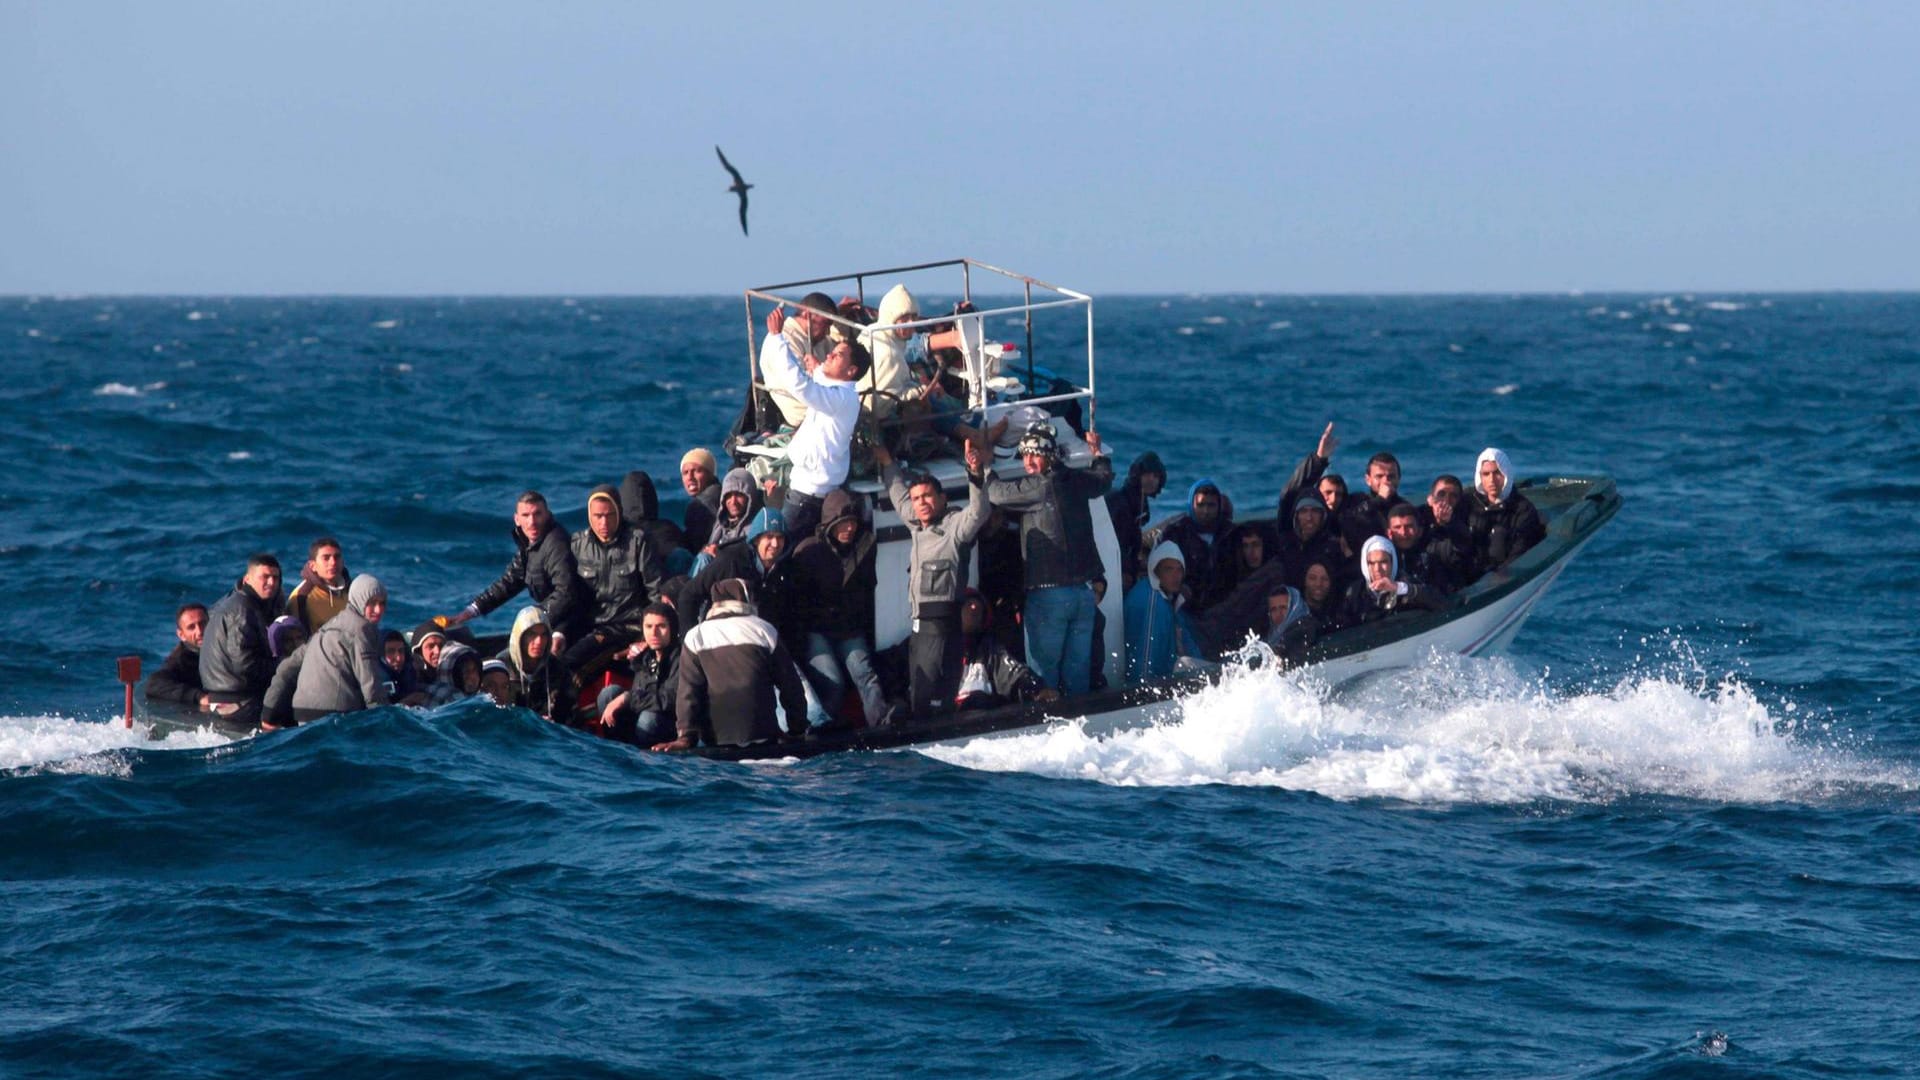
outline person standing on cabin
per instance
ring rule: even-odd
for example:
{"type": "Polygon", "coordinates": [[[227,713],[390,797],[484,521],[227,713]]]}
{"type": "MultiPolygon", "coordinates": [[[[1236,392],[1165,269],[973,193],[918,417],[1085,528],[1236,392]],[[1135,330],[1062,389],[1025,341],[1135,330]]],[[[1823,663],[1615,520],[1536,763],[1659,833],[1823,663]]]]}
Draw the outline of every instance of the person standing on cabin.
{"type": "Polygon", "coordinates": [[[298,619],[309,637],[330,619],[347,608],[347,591],[352,576],[345,567],[340,543],[331,536],[318,538],[310,545],[309,558],[302,568],[300,581],[291,592],[286,601],[285,614],[298,619]]]}
{"type": "Polygon", "coordinates": [[[599,485],[588,496],[588,530],[570,539],[575,567],[591,603],[591,629],[569,644],[562,660],[578,686],[605,669],[614,656],[640,637],[642,611],[654,600],[661,597],[664,578],[660,556],[645,532],[627,522],[619,493],[612,485],[599,485]]]}
{"type": "Polygon", "coordinates": [[[210,709],[243,724],[260,718],[260,705],[274,675],[275,665],[267,637],[267,627],[280,600],[281,567],[276,557],[260,552],[250,557],[242,580],[210,610],[199,661],[200,682],[210,701],[210,709]]]}
{"type": "Polygon", "coordinates": [[[849,471],[852,440],[859,422],[860,402],[855,382],[868,371],[872,359],[864,346],[852,340],[834,344],[826,359],[811,373],[802,367],[783,334],[784,313],[777,307],[767,318],[768,335],[762,350],[762,379],[770,386],[784,388],[807,406],[807,412],[790,439],[786,452],[791,466],[783,512],[790,535],[797,538],[810,537],[820,521],[822,503],[827,493],[843,485],[849,471]]]}
{"type": "Polygon", "coordinates": [[[1515,492],[1511,464],[1503,450],[1487,447],[1478,457],[1475,470],[1476,486],[1470,497],[1468,520],[1476,565],[1482,572],[1500,568],[1546,538],[1545,523],[1527,496],[1515,492]]]}
{"type": "Polygon", "coordinates": [[[177,609],[175,623],[178,642],[159,666],[145,680],[143,694],[148,703],[167,702],[206,712],[209,702],[201,682],[199,670],[200,651],[208,621],[208,610],[204,604],[188,603],[177,609]]]}
{"type": "Polygon", "coordinates": [[[679,466],[679,475],[689,502],[683,517],[683,547],[696,554],[706,545],[720,510],[721,493],[715,456],[706,448],[694,448],[684,453],[679,466]]]}
{"type": "Polygon", "coordinates": [[[928,474],[905,478],[896,459],[883,446],[875,445],[874,456],[893,507],[910,533],[908,596],[912,623],[908,649],[910,714],[922,720],[953,700],[960,673],[962,635],[958,608],[966,589],[973,548],[992,510],[984,478],[985,453],[978,442],[969,440],[965,449],[969,497],[966,506],[951,511],[941,482],[928,474]]]}
{"type": "Polygon", "coordinates": [[[523,590],[546,614],[546,626],[563,639],[577,639],[592,626],[591,599],[579,579],[568,532],[554,520],[544,495],[529,489],[516,500],[513,533],[515,556],[500,577],[448,623],[456,627],[496,609],[523,590]]]}
{"type": "Polygon", "coordinates": [[[1026,475],[1014,481],[991,480],[986,490],[993,505],[1018,518],[1026,582],[1024,613],[1028,645],[1028,663],[1044,681],[1068,695],[1088,693],[1095,603],[1089,582],[1105,573],[1094,537],[1088,501],[1107,495],[1114,483],[1113,467],[1102,451],[1098,434],[1088,430],[1085,440],[1094,458],[1085,470],[1068,469],[1051,423],[1031,423],[1017,445],[1026,475]]]}
{"type": "Polygon", "coordinates": [[[768,321],[769,337],[763,344],[760,355],[761,377],[785,427],[797,430],[812,407],[789,385],[776,385],[768,373],[773,358],[768,354],[777,336],[789,356],[810,375],[827,359],[834,344],[831,332],[835,324],[830,316],[837,310],[834,301],[824,293],[812,292],[802,298],[794,319],[786,320],[782,309],[776,308],[774,315],[780,316],[779,322],[770,316],[768,321]]]}

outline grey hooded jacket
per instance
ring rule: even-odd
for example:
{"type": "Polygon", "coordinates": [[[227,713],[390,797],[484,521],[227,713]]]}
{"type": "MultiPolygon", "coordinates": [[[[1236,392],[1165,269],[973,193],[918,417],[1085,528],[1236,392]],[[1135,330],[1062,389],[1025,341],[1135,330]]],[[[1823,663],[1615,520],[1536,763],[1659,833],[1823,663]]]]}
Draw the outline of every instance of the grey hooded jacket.
{"type": "Polygon", "coordinates": [[[304,647],[305,651],[291,705],[299,712],[347,712],[391,703],[381,665],[381,636],[376,624],[369,623],[360,610],[350,607],[322,625],[304,647]]]}
{"type": "Polygon", "coordinates": [[[887,486],[889,498],[911,535],[909,594],[913,619],[953,616],[968,584],[968,570],[974,545],[992,510],[987,489],[979,477],[969,474],[969,499],[965,507],[950,508],[940,520],[927,526],[914,519],[909,499],[909,490],[897,461],[883,467],[882,477],[887,486]]]}

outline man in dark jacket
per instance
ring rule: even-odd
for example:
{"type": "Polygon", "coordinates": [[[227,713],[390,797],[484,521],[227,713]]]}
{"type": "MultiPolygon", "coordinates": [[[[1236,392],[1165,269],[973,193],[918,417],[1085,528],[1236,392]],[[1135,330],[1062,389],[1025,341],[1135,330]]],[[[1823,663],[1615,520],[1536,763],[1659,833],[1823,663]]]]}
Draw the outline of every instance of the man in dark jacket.
{"type": "Polygon", "coordinates": [[[1502,567],[1544,539],[1546,534],[1544,521],[1526,495],[1515,492],[1512,465],[1503,451],[1489,447],[1482,451],[1476,463],[1476,489],[1470,494],[1469,524],[1476,567],[1483,572],[1502,567]]]}
{"type": "Polygon", "coordinates": [[[719,582],[735,578],[746,580],[754,591],[758,615],[784,630],[789,626],[791,571],[787,557],[791,551],[784,518],[778,509],[762,508],[747,527],[744,542],[728,545],[682,588],[676,604],[683,626],[690,628],[703,619],[712,589],[719,582]]]}
{"type": "Polygon", "coordinates": [[[546,499],[537,491],[526,491],[516,502],[513,536],[516,554],[501,576],[449,622],[456,626],[493,611],[523,590],[545,611],[550,629],[568,639],[576,639],[592,627],[592,601],[579,581],[568,532],[553,519],[546,499]]]}
{"type": "Polygon", "coordinates": [[[1157,454],[1149,450],[1133,461],[1121,489],[1107,495],[1107,506],[1118,544],[1123,576],[1123,593],[1130,588],[1141,572],[1145,551],[1142,534],[1151,514],[1151,501],[1163,489],[1166,479],[1166,470],[1157,454]]]}
{"type": "Polygon", "coordinates": [[[280,565],[273,555],[262,553],[250,556],[243,579],[211,609],[199,660],[199,676],[213,710],[240,724],[257,720],[260,703],[273,677],[275,667],[266,630],[280,601],[280,565]]]}
{"type": "Polygon", "coordinates": [[[1189,488],[1187,509],[1145,533],[1142,538],[1150,549],[1162,542],[1171,542],[1180,548],[1186,566],[1187,608],[1191,614],[1198,614],[1231,587],[1231,582],[1224,582],[1235,554],[1226,544],[1234,523],[1222,492],[1210,478],[1200,478],[1189,488]]]}
{"type": "Polygon", "coordinates": [[[631,682],[627,688],[610,687],[601,695],[601,734],[647,748],[675,738],[680,644],[676,611],[669,603],[657,602],[648,606],[642,617],[642,639],[630,647],[626,656],[631,665],[631,682]]]}
{"type": "Polygon", "coordinates": [[[1343,556],[1339,537],[1327,525],[1331,517],[1317,492],[1308,491],[1293,501],[1289,528],[1276,543],[1276,559],[1284,568],[1282,572],[1284,583],[1301,588],[1307,567],[1316,563],[1332,568],[1344,568],[1347,561],[1343,556]]]}
{"type": "Polygon", "coordinates": [[[205,711],[209,703],[201,683],[199,671],[200,652],[208,619],[208,609],[200,603],[188,603],[179,608],[176,614],[176,634],[178,642],[159,667],[147,677],[143,689],[145,699],[150,703],[166,702],[197,711],[205,711]]]}
{"type": "Polygon", "coordinates": [[[623,478],[618,493],[623,515],[628,525],[646,536],[665,568],[671,554],[682,546],[684,538],[682,527],[660,517],[657,489],[649,474],[641,470],[632,470],[623,478]]]}
{"type": "Polygon", "coordinates": [[[876,541],[872,530],[866,526],[857,497],[840,487],[827,492],[821,507],[822,522],[815,535],[800,542],[791,559],[792,588],[788,622],[804,639],[796,637],[794,646],[803,648],[806,677],[821,707],[820,724],[832,725],[849,683],[858,691],[866,724],[871,728],[885,725],[890,711],[873,667],[871,641],[876,583],[876,541]]]}
{"type": "Polygon", "coordinates": [[[1367,487],[1365,491],[1348,499],[1338,516],[1342,538],[1349,550],[1358,551],[1370,537],[1385,535],[1387,513],[1395,506],[1405,504],[1406,500],[1398,494],[1401,467],[1392,453],[1378,452],[1369,459],[1365,477],[1367,487]]]}
{"type": "Polygon", "coordinates": [[[683,517],[683,543],[690,552],[698,552],[708,544],[710,533],[720,512],[722,492],[717,471],[717,461],[712,453],[704,448],[694,448],[682,456],[678,472],[689,502],[683,517]]]}
{"type": "Polygon", "coordinates": [[[1089,690],[1094,606],[1090,581],[1106,573],[1096,545],[1088,503],[1112,490],[1114,475],[1110,462],[1101,451],[1099,434],[1089,430],[1085,439],[1093,458],[1085,471],[1067,468],[1051,423],[1037,422],[1030,425],[1017,446],[1026,475],[1015,481],[993,480],[986,486],[992,505],[1019,519],[1026,580],[1024,613],[1030,666],[1049,684],[1069,695],[1085,694],[1089,690]]]}
{"type": "Polygon", "coordinates": [[[1436,478],[1424,504],[1417,509],[1430,562],[1445,568],[1456,589],[1469,585],[1479,576],[1473,563],[1473,539],[1464,502],[1463,484],[1456,476],[1443,474],[1436,478]]]}
{"type": "Polygon", "coordinates": [[[688,632],[681,650],[676,708],[677,739],[653,747],[659,750],[681,750],[698,744],[737,745],[802,736],[807,730],[805,693],[799,673],[776,628],[755,613],[750,584],[737,578],[716,583],[709,594],[711,605],[708,619],[688,632]],[[783,733],[776,710],[776,695],[788,729],[783,733]]]}
{"type": "Polygon", "coordinates": [[[950,705],[959,672],[960,649],[959,602],[966,587],[973,548],[990,515],[990,502],[983,476],[985,453],[977,441],[966,443],[969,499],[965,507],[951,511],[942,482],[924,473],[909,480],[886,447],[875,445],[873,452],[894,509],[909,532],[909,608],[912,621],[908,649],[910,712],[919,719],[950,705]]]}
{"type": "Polygon", "coordinates": [[[571,549],[576,571],[591,601],[591,629],[570,641],[562,659],[579,686],[600,673],[615,655],[640,637],[642,611],[662,594],[663,576],[660,556],[645,532],[635,528],[626,520],[619,492],[610,485],[601,485],[591,490],[588,500],[588,530],[571,538],[571,549]]]}
{"type": "Polygon", "coordinates": [[[1378,620],[1396,612],[1416,609],[1434,610],[1444,606],[1444,599],[1436,588],[1407,580],[1393,543],[1382,536],[1375,536],[1364,542],[1361,560],[1364,576],[1349,585],[1342,601],[1338,622],[1340,628],[1349,628],[1378,620]]]}
{"type": "Polygon", "coordinates": [[[1402,579],[1410,583],[1430,586],[1443,596],[1449,595],[1459,587],[1447,567],[1434,559],[1415,506],[1402,504],[1388,511],[1387,536],[1396,549],[1402,579]]]}

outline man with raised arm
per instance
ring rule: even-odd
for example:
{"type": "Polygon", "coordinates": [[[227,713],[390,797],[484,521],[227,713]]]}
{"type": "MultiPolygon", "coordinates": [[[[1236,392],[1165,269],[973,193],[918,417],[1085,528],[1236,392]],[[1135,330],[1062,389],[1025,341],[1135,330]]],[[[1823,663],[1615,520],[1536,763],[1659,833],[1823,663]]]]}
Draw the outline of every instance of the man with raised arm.
{"type": "Polygon", "coordinates": [[[807,538],[819,524],[824,495],[845,483],[849,467],[852,441],[860,416],[859,396],[855,383],[867,371],[871,359],[865,347],[854,341],[837,342],[815,371],[804,368],[782,331],[786,316],[778,307],[767,318],[768,334],[761,351],[761,378],[771,387],[782,388],[806,405],[807,411],[786,447],[791,468],[786,499],[782,510],[790,536],[807,538]]]}
{"type": "Polygon", "coordinates": [[[1090,582],[1105,573],[1094,537],[1088,502],[1106,495],[1114,485],[1114,473],[1096,432],[1089,430],[1084,438],[1094,458],[1085,470],[1068,469],[1051,422],[1031,423],[1017,445],[1026,475],[1014,481],[992,480],[986,487],[992,504],[1018,519],[1025,572],[1025,618],[1029,664],[1043,680],[1069,696],[1089,691],[1095,602],[1090,582]]]}
{"type": "Polygon", "coordinates": [[[829,316],[837,310],[832,298],[821,292],[812,292],[801,299],[798,311],[793,319],[785,321],[783,309],[776,308],[775,314],[783,317],[779,322],[770,316],[768,322],[770,337],[762,346],[760,357],[761,377],[785,425],[797,429],[813,406],[789,386],[776,384],[768,374],[771,357],[767,354],[774,335],[779,335],[787,352],[811,374],[827,359],[834,343],[831,337],[833,322],[829,316]]]}
{"type": "Polygon", "coordinates": [[[986,457],[978,441],[968,440],[965,450],[969,496],[966,506],[950,511],[942,483],[927,474],[904,478],[900,465],[882,445],[873,450],[891,501],[911,537],[908,595],[912,619],[909,646],[910,709],[920,719],[953,702],[961,672],[962,631],[959,608],[967,585],[973,546],[988,518],[991,504],[983,476],[986,457]]]}

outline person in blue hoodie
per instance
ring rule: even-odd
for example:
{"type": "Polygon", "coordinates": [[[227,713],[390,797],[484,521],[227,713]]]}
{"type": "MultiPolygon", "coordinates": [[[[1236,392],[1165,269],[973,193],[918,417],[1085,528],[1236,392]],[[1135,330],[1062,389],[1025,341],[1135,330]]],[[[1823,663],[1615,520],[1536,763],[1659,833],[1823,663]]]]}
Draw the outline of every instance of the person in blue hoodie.
{"type": "Polygon", "coordinates": [[[1128,683],[1136,685],[1145,680],[1163,678],[1175,673],[1183,657],[1203,661],[1207,652],[1188,615],[1183,587],[1186,567],[1179,545],[1163,540],[1152,550],[1147,561],[1147,572],[1126,595],[1124,609],[1128,683]]]}

